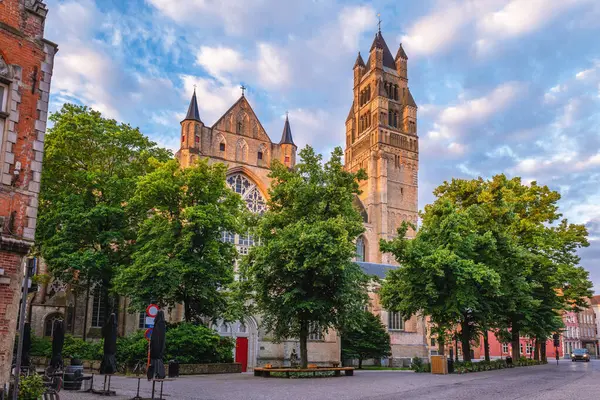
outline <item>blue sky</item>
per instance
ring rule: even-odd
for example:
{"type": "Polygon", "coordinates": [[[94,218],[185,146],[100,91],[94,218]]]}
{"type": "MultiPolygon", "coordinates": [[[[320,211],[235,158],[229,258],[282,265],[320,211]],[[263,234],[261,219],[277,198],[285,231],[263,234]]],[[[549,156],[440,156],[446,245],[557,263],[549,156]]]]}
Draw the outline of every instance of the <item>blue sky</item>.
{"type": "Polygon", "coordinates": [[[587,224],[592,246],[581,251],[583,265],[589,270],[596,289],[600,293],[600,70],[600,2],[596,0],[397,0],[368,2],[324,0],[47,0],[49,11],[45,37],[60,44],[53,76],[51,106],[53,112],[65,102],[84,103],[112,117],[136,126],[161,145],[177,150],[179,142],[179,125],[196,84],[201,117],[210,126],[240,95],[240,83],[248,87],[247,96],[273,141],[280,139],[285,113],[289,109],[294,139],[299,146],[310,144],[323,154],[344,143],[344,122],[352,100],[352,67],[359,49],[366,57],[377,26],[377,13],[381,13],[383,34],[393,54],[401,41],[409,57],[409,85],[419,107],[418,120],[420,143],[420,207],[432,201],[432,188],[453,177],[489,177],[499,172],[548,185],[562,194],[561,209],[571,222],[587,224]]]}

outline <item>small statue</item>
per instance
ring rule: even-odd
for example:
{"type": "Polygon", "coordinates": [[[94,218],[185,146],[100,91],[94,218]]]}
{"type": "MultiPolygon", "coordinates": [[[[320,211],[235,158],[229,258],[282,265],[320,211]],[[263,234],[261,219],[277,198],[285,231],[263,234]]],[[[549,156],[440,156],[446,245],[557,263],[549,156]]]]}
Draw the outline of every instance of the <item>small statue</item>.
{"type": "Polygon", "coordinates": [[[297,366],[298,364],[298,356],[295,348],[293,348],[290,357],[290,363],[292,367],[293,368],[297,366]]]}

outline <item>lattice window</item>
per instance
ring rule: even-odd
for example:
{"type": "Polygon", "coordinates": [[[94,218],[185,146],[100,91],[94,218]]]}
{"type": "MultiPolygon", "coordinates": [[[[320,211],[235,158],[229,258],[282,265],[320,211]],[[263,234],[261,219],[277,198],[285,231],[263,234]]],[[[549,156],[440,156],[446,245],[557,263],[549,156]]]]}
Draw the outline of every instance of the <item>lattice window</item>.
{"type": "Polygon", "coordinates": [[[54,314],[49,315],[46,319],[44,323],[44,336],[48,337],[53,336],[54,324],[55,321],[63,321],[64,319],[62,314],[58,313],[54,313],[54,314]]]}
{"type": "Polygon", "coordinates": [[[404,330],[404,321],[399,312],[389,312],[388,315],[388,329],[391,330],[404,330]]]}
{"type": "Polygon", "coordinates": [[[324,339],[323,331],[318,324],[312,322],[309,326],[309,335],[308,339],[314,341],[323,341],[324,339]]]}
{"type": "Polygon", "coordinates": [[[357,239],[356,244],[356,261],[364,262],[365,260],[365,245],[363,237],[362,236],[357,239]]]}
{"type": "Polygon", "coordinates": [[[503,345],[502,343],[502,351],[503,353],[507,353],[509,352],[509,348],[508,344],[504,343],[503,345]]]}
{"type": "Polygon", "coordinates": [[[106,313],[102,290],[94,290],[93,301],[91,320],[91,326],[97,328],[102,327],[106,318],[106,313]]]}

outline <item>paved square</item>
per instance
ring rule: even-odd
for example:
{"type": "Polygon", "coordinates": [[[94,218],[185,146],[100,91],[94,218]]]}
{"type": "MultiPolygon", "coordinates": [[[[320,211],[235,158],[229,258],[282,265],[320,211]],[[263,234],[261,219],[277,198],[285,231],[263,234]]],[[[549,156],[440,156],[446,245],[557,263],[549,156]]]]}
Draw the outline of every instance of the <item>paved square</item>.
{"type": "MultiPolygon", "coordinates": [[[[187,376],[165,384],[164,399],[195,399],[225,400],[238,399],[258,400],[277,399],[293,400],[300,399],[314,400],[325,399],[358,399],[373,400],[402,399],[435,400],[468,399],[502,400],[509,399],[539,399],[562,400],[586,398],[598,398],[600,391],[600,359],[587,363],[573,363],[561,360],[559,367],[551,363],[544,366],[527,367],[459,375],[440,376],[402,371],[357,371],[353,377],[301,379],[258,378],[250,374],[187,376]]],[[[115,376],[112,387],[119,393],[114,399],[131,399],[135,394],[137,380],[115,376]]],[[[81,399],[97,399],[101,396],[76,392],[63,391],[60,396],[62,400],[81,399]]],[[[142,395],[149,397],[151,384],[142,379],[142,395]]],[[[98,380],[96,388],[101,386],[98,380]]]]}

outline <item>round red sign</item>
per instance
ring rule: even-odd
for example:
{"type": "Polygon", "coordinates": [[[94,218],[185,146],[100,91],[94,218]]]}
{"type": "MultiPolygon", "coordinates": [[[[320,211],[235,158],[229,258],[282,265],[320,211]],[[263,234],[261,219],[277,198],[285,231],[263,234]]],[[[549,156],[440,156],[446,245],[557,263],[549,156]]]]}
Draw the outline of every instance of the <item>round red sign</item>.
{"type": "Polygon", "coordinates": [[[147,306],[146,311],[147,316],[152,318],[156,317],[159,307],[155,304],[151,304],[147,306]]]}

